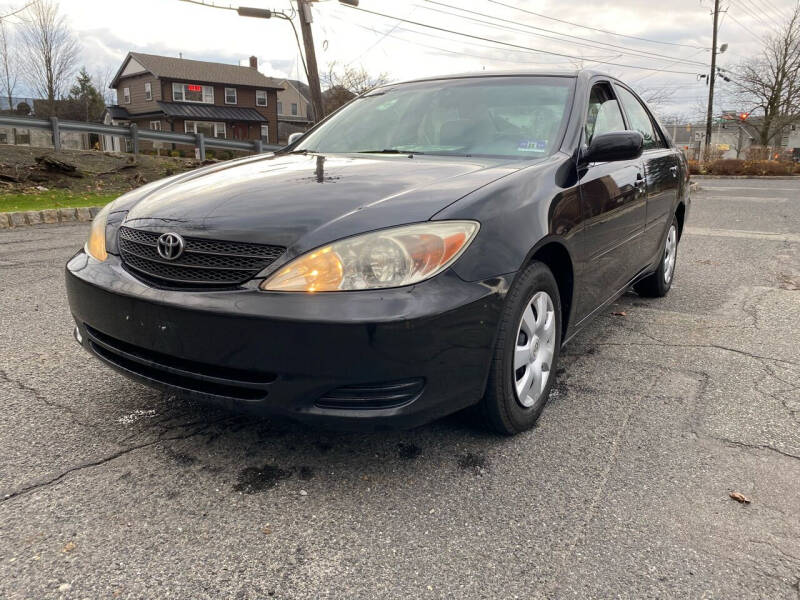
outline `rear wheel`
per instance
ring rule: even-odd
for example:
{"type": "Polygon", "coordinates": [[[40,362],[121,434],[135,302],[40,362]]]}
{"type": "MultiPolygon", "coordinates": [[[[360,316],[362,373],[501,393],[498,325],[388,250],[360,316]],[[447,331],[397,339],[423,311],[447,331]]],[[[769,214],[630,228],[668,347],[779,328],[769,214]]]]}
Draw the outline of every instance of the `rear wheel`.
{"type": "Polygon", "coordinates": [[[486,392],[481,404],[484,417],[491,427],[502,434],[511,435],[531,428],[539,417],[546,403],[555,378],[556,366],[560,352],[562,316],[558,286],[552,273],[544,263],[534,262],[518,277],[509,293],[502,315],[498,337],[486,392]]]}
{"type": "Polygon", "coordinates": [[[674,216],[667,234],[660,263],[658,268],[655,272],[639,282],[635,284],[634,288],[640,295],[650,297],[662,297],[666,295],[670,288],[673,280],[676,262],[678,243],[678,225],[677,218],[674,216]]]}

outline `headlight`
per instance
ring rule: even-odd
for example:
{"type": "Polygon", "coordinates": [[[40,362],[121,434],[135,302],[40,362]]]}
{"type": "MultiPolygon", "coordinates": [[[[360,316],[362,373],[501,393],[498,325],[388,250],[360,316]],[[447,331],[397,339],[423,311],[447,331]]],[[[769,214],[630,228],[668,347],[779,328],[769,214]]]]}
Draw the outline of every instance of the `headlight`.
{"type": "Polygon", "coordinates": [[[434,276],[454,262],[468,246],[479,229],[479,223],[471,221],[429,222],[383,230],[344,239],[302,255],[275,273],[261,284],[261,289],[271,291],[292,291],[315,292],[344,291],[398,287],[417,283],[434,276]]]}
{"type": "Polygon", "coordinates": [[[107,257],[105,232],[106,228],[107,217],[110,211],[111,202],[101,209],[92,221],[89,237],[85,246],[85,251],[91,256],[100,262],[105,261],[107,257]]]}

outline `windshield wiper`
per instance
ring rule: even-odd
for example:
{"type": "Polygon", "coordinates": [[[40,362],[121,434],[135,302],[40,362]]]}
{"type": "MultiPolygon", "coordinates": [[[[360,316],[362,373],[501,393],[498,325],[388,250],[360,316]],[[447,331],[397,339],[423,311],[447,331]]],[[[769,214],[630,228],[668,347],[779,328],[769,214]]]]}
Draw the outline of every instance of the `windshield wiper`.
{"type": "Polygon", "coordinates": [[[388,148],[390,149],[374,150],[362,150],[354,152],[356,153],[366,153],[389,154],[398,154],[417,155],[421,155],[425,152],[415,151],[411,151],[388,148]]]}

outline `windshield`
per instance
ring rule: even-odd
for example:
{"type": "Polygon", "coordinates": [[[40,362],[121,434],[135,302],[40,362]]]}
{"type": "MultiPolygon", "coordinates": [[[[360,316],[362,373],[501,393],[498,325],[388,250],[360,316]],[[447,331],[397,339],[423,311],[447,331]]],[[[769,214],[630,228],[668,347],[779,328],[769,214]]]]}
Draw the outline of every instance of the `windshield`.
{"type": "Polygon", "coordinates": [[[355,100],[311,133],[292,150],[326,153],[354,153],[367,152],[473,156],[477,155],[522,158],[542,158],[556,149],[567,114],[575,79],[564,77],[518,76],[514,77],[482,77],[421,82],[379,88],[355,100]]]}

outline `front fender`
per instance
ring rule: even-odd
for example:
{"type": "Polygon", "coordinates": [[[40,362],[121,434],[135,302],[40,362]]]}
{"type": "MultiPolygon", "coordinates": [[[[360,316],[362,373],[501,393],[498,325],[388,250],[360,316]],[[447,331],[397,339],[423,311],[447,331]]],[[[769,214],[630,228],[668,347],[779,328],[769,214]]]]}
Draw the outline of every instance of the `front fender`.
{"type": "Polygon", "coordinates": [[[538,249],[554,240],[565,248],[574,264],[578,253],[576,236],[581,224],[581,205],[577,186],[564,175],[564,167],[569,164],[569,157],[557,155],[517,172],[476,191],[438,213],[433,219],[473,219],[481,222],[481,229],[475,240],[452,268],[465,281],[478,281],[518,271],[538,249]]]}

